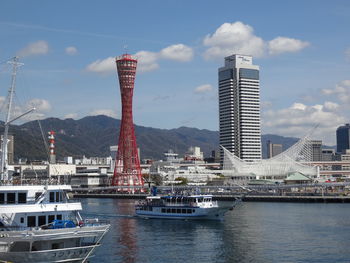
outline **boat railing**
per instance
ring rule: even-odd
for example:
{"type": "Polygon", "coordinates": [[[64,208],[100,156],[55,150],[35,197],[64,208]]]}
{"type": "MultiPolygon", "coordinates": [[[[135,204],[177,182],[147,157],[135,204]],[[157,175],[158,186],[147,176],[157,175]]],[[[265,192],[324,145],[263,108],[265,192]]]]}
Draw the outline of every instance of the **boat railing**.
{"type": "Polygon", "coordinates": [[[85,219],[79,222],[79,226],[81,227],[86,226],[100,226],[109,225],[110,223],[110,221],[108,220],[96,218],[89,218],[85,219]]]}
{"type": "MultiPolygon", "coordinates": [[[[0,239],[1,237],[5,237],[7,236],[6,232],[9,231],[26,231],[37,230],[41,230],[56,229],[48,227],[52,224],[46,224],[46,225],[35,227],[15,226],[4,226],[0,227],[0,239]]],[[[85,219],[78,222],[77,223],[74,219],[74,227],[59,227],[62,228],[67,228],[82,227],[101,226],[105,226],[110,224],[111,223],[107,220],[95,218],[91,218],[93,219],[85,219]]]]}
{"type": "MultiPolygon", "coordinates": [[[[81,203],[81,199],[73,198],[75,199],[66,199],[62,200],[59,202],[53,202],[45,201],[45,204],[59,204],[76,203],[81,203]]],[[[10,206],[17,205],[25,205],[30,204],[30,205],[34,204],[38,204],[37,200],[26,200],[26,202],[7,203],[0,204],[2,206],[6,206],[6,205],[10,206]]]]}

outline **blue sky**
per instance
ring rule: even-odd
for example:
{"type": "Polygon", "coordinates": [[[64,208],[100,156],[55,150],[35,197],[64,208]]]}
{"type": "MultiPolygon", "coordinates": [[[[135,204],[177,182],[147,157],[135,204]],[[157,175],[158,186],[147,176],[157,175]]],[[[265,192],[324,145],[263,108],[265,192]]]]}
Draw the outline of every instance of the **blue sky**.
{"type": "MultiPolygon", "coordinates": [[[[134,122],[139,125],[161,128],[174,128],[185,126],[218,130],[217,69],[224,64],[224,56],[239,53],[253,55],[254,64],[260,65],[262,118],[262,132],[289,136],[303,136],[312,125],[320,123],[314,139],[323,139],[325,143],[334,144],[336,127],[349,121],[350,83],[350,1],[344,1],[190,1],[81,1],[30,1],[2,0],[0,6],[0,63],[16,55],[25,64],[18,72],[16,103],[18,113],[33,104],[39,109],[31,118],[57,117],[78,119],[88,115],[106,114],[120,119],[121,106],[118,80],[115,73],[114,57],[127,51],[140,59],[134,94],[134,122]]],[[[0,105],[6,96],[10,81],[10,67],[3,62],[0,66],[0,105]]]]}

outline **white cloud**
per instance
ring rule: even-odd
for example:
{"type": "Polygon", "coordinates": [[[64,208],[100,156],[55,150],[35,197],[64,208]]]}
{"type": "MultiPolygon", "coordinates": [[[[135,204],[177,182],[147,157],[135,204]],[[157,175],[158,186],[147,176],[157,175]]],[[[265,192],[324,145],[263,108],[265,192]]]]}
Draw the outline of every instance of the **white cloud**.
{"type": "Polygon", "coordinates": [[[116,70],[115,58],[113,57],[108,57],[108,58],[101,60],[100,59],[93,62],[86,67],[86,70],[90,72],[101,73],[103,74],[112,72],[116,70]]]}
{"type": "Polygon", "coordinates": [[[74,55],[77,54],[78,51],[76,47],[72,46],[70,46],[65,49],[66,54],[70,55],[74,55]]]}
{"type": "Polygon", "coordinates": [[[66,114],[64,117],[64,119],[70,119],[68,118],[75,119],[79,116],[78,115],[77,113],[68,113],[70,114],[66,114]]]}
{"type": "Polygon", "coordinates": [[[268,42],[268,48],[269,54],[274,55],[275,55],[288,52],[297,52],[310,45],[309,42],[303,41],[296,39],[284,37],[278,37],[268,42]]]}
{"type": "MultiPolygon", "coordinates": [[[[193,52],[192,48],[182,44],[176,44],[167,47],[158,52],[154,52],[141,50],[134,55],[138,60],[137,72],[148,72],[153,71],[159,68],[159,64],[158,63],[160,59],[166,60],[170,60],[182,62],[186,62],[191,60],[193,56],[193,52]]],[[[114,57],[110,57],[105,59],[100,59],[93,62],[86,67],[87,71],[99,73],[109,73],[116,70],[115,59],[114,57]]]]}
{"type": "Polygon", "coordinates": [[[21,57],[24,57],[34,55],[43,55],[47,54],[49,50],[49,46],[47,42],[45,41],[41,40],[33,43],[30,43],[29,45],[17,52],[17,55],[21,57]]]}
{"type": "Polygon", "coordinates": [[[47,112],[51,110],[51,106],[49,102],[50,101],[48,101],[44,99],[33,99],[27,102],[27,108],[33,108],[33,106],[36,110],[36,112],[47,112]]]}
{"type": "Polygon", "coordinates": [[[195,88],[194,92],[199,94],[200,93],[204,93],[209,92],[213,90],[213,87],[209,84],[203,84],[205,85],[201,85],[195,88]]]}
{"type": "Polygon", "coordinates": [[[277,110],[269,110],[263,113],[263,127],[265,131],[286,136],[290,136],[301,137],[306,135],[310,128],[316,125],[319,125],[315,132],[314,136],[323,140],[324,143],[332,145],[335,141],[335,128],[346,122],[346,118],[338,111],[338,104],[336,103],[327,101],[323,104],[318,104],[309,106],[301,103],[295,103],[288,108],[277,110]]]}
{"type": "Polygon", "coordinates": [[[334,87],[336,88],[330,89],[322,89],[321,92],[323,95],[328,96],[333,95],[337,97],[337,98],[341,103],[348,104],[350,103],[350,80],[343,80],[334,87]]]}
{"type": "MultiPolygon", "coordinates": [[[[52,108],[48,100],[36,98],[26,102],[23,106],[13,106],[11,115],[11,119],[15,118],[21,115],[29,110],[35,107],[35,111],[32,112],[26,115],[25,115],[16,121],[17,122],[29,121],[33,120],[42,119],[46,117],[45,113],[49,112],[52,108]]],[[[0,107],[4,108],[4,105],[6,102],[4,97],[0,97],[0,107]]],[[[5,114],[4,112],[1,113],[5,114]]]]}
{"type": "Polygon", "coordinates": [[[95,110],[89,113],[90,116],[104,115],[107,116],[114,118],[118,117],[117,116],[117,115],[113,110],[107,109],[99,109],[95,110]]]}
{"type": "Polygon", "coordinates": [[[290,109],[295,110],[304,110],[306,109],[306,105],[305,105],[301,103],[294,103],[290,108],[290,109]]]}
{"type": "Polygon", "coordinates": [[[191,60],[193,57],[193,52],[192,48],[182,44],[177,44],[166,47],[159,52],[161,58],[178,61],[182,62],[186,62],[191,60]]]}
{"type": "Polygon", "coordinates": [[[223,23],[213,34],[209,34],[203,39],[203,44],[209,48],[204,53],[204,58],[209,59],[223,58],[223,57],[234,54],[238,54],[251,55],[255,57],[262,57],[266,55],[266,53],[273,54],[278,54],[288,52],[296,52],[304,48],[310,43],[295,39],[284,37],[278,37],[268,42],[259,37],[254,34],[254,28],[239,21],[232,23],[223,23]]]}
{"type": "Polygon", "coordinates": [[[210,59],[219,57],[221,58],[235,53],[251,55],[258,57],[261,57],[264,53],[264,41],[260,38],[254,35],[254,31],[252,27],[243,23],[238,21],[234,23],[225,23],[220,26],[212,35],[208,35],[204,38],[203,45],[210,47],[205,51],[204,56],[206,59],[210,59]]]}
{"type": "Polygon", "coordinates": [[[157,61],[159,57],[157,53],[153,52],[145,51],[140,51],[136,53],[135,56],[138,60],[137,70],[140,72],[147,72],[155,70],[159,68],[157,61]]]}
{"type": "Polygon", "coordinates": [[[332,102],[326,101],[324,104],[324,109],[330,111],[335,111],[339,109],[339,104],[332,102]]]}

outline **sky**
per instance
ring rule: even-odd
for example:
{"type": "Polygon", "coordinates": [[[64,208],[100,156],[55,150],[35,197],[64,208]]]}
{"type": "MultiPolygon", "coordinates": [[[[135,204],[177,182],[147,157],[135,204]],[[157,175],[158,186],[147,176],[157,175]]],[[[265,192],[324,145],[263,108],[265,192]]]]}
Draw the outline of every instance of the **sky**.
{"type": "Polygon", "coordinates": [[[11,82],[11,65],[5,62],[17,55],[23,64],[18,70],[15,101],[15,114],[19,114],[34,105],[38,109],[24,120],[50,117],[79,119],[87,116],[103,114],[117,118],[121,117],[120,93],[114,58],[126,52],[138,57],[138,68],[134,92],[133,111],[135,124],[149,127],[169,129],[184,126],[218,131],[218,68],[224,65],[224,56],[235,54],[253,55],[253,64],[260,66],[260,78],[262,133],[299,137],[304,136],[313,126],[318,125],[312,139],[322,139],[325,144],[334,145],[336,127],[349,122],[350,98],[350,1],[345,0],[323,1],[307,0],[224,1],[200,0],[102,1],[73,0],[48,1],[34,0],[30,1],[2,0],[0,6],[0,112],[5,113],[5,101],[11,82]]]}

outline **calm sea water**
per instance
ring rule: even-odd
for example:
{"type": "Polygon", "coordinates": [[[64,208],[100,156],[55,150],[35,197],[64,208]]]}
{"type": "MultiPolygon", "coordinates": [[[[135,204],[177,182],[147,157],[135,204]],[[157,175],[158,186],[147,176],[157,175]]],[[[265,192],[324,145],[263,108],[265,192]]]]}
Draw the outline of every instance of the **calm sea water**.
{"type": "Polygon", "coordinates": [[[223,221],[189,221],[154,219],[141,219],[132,217],[134,210],[134,200],[99,199],[83,199],[84,215],[89,217],[94,216],[109,220],[112,228],[103,241],[103,245],[96,251],[95,257],[90,261],[96,263],[104,262],[143,263],[170,263],[177,262],[181,263],[192,262],[208,263],[219,262],[292,262],[350,262],[350,204],[280,203],[274,203],[246,202],[234,210],[227,213],[223,221]]]}

